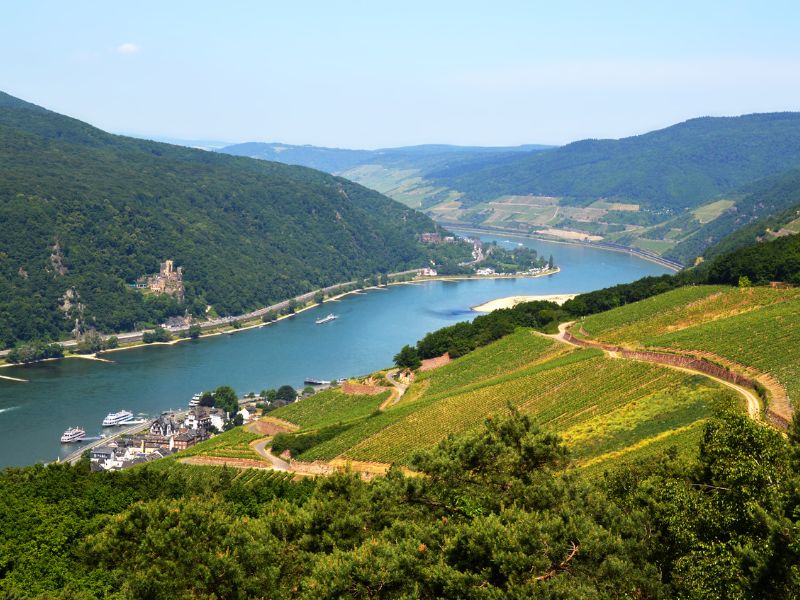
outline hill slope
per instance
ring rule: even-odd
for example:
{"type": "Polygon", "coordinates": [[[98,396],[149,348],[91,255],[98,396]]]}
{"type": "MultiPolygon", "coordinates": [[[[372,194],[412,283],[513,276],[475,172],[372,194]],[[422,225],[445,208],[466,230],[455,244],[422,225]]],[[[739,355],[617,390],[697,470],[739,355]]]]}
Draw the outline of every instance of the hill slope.
{"type": "Polygon", "coordinates": [[[698,255],[707,259],[751,245],[762,239],[770,239],[775,236],[767,232],[779,232],[782,236],[796,231],[784,228],[800,216],[800,169],[793,169],[789,171],[750,183],[739,190],[735,204],[718,217],[703,225],[693,233],[682,240],[664,255],[690,265],[698,255]]]}
{"type": "Polygon", "coordinates": [[[699,118],[646,134],[617,140],[584,140],[541,154],[505,157],[501,163],[482,169],[463,169],[457,166],[432,173],[428,176],[440,184],[464,193],[463,201],[474,203],[506,195],[541,195],[570,197],[579,202],[591,199],[604,198],[631,201],[656,209],[678,209],[698,206],[724,192],[732,190],[750,181],[800,165],[800,113],[771,113],[728,118],[699,118]]]}
{"type": "Polygon", "coordinates": [[[418,244],[416,233],[435,229],[430,219],[357,184],[316,171],[112,135],[81,122],[0,93],[0,299],[0,343],[10,345],[16,340],[59,336],[72,328],[77,319],[106,331],[124,330],[189,310],[201,315],[209,304],[221,315],[240,312],[325,285],[375,273],[423,264],[426,250],[418,244]],[[160,261],[172,259],[185,270],[186,303],[182,305],[165,296],[145,296],[126,287],[125,283],[158,270],[160,261]]]}

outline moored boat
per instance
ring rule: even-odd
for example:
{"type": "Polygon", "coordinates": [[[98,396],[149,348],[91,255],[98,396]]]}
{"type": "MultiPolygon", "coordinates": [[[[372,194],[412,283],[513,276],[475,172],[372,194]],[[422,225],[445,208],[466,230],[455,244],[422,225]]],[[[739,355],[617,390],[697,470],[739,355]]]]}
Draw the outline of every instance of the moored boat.
{"type": "Polygon", "coordinates": [[[194,407],[198,406],[202,395],[201,393],[197,393],[192,396],[192,397],[189,403],[189,407],[194,407]]]}
{"type": "Polygon", "coordinates": [[[112,427],[130,424],[133,419],[134,414],[126,410],[122,410],[115,413],[109,413],[103,421],[102,424],[103,427],[112,427]]]}
{"type": "Polygon", "coordinates": [[[314,386],[319,386],[330,385],[332,381],[326,380],[322,380],[310,378],[308,378],[304,380],[304,384],[314,386]]]}
{"type": "Polygon", "coordinates": [[[73,443],[82,441],[86,435],[86,431],[78,427],[73,427],[66,430],[62,435],[60,439],[61,443],[73,443]]]}

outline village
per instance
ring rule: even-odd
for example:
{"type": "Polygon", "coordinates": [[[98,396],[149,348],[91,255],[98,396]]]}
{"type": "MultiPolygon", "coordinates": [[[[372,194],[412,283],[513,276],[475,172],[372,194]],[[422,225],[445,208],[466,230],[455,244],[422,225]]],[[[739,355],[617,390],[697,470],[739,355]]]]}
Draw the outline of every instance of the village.
{"type": "Polygon", "coordinates": [[[269,398],[251,393],[237,401],[236,411],[228,412],[220,407],[200,405],[201,397],[213,396],[212,391],[194,395],[187,411],[165,411],[140,429],[127,430],[121,434],[111,436],[107,442],[102,439],[76,456],[88,458],[92,471],[117,471],[169,456],[193,446],[233,427],[246,425],[254,421],[264,412],[288,404],[287,400],[269,398]]]}

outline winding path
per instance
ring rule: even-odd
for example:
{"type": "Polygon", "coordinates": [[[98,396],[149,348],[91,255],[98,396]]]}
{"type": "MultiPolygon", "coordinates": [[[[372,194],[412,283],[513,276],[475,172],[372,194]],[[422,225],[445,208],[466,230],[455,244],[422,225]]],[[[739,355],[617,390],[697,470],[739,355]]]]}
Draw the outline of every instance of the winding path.
{"type": "Polygon", "coordinates": [[[609,358],[627,360],[637,360],[641,362],[647,362],[687,373],[699,375],[717,382],[739,393],[746,401],[748,415],[755,420],[761,420],[761,403],[757,395],[745,387],[698,370],[669,364],[655,360],[649,360],[645,358],[632,358],[624,356],[619,352],[589,343],[583,345],[567,338],[566,336],[567,330],[576,322],[570,321],[559,325],[558,334],[542,334],[570,346],[581,348],[595,348],[602,349],[609,358]]]}

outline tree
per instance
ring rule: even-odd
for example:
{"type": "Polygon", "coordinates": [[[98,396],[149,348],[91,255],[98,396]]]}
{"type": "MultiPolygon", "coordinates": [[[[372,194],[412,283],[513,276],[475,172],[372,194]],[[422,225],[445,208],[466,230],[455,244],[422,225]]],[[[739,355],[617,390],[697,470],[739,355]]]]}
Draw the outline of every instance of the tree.
{"type": "Polygon", "coordinates": [[[739,277],[738,282],[738,287],[741,288],[747,288],[752,287],[752,283],[749,277],[745,275],[743,275],[739,277]]]}
{"type": "Polygon", "coordinates": [[[233,418],[232,421],[234,426],[239,426],[243,425],[244,420],[242,414],[237,412],[233,418]]]}
{"type": "Polygon", "coordinates": [[[201,328],[199,324],[194,324],[189,327],[187,332],[189,339],[198,339],[201,334],[201,328]]]}
{"type": "Polygon", "coordinates": [[[215,407],[215,400],[214,393],[209,391],[205,391],[202,395],[199,401],[199,405],[205,407],[215,407]]]}
{"type": "Polygon", "coordinates": [[[151,332],[144,332],[142,337],[142,341],[147,344],[147,343],[162,342],[166,342],[170,340],[171,336],[168,331],[161,327],[157,327],[151,332]]]}
{"type": "Polygon", "coordinates": [[[323,292],[322,291],[318,291],[314,296],[314,302],[315,304],[319,304],[323,302],[325,298],[325,296],[323,292]]]}
{"type": "Polygon", "coordinates": [[[118,336],[111,336],[103,341],[102,346],[102,350],[107,350],[117,348],[119,344],[118,336]]]}
{"type": "Polygon", "coordinates": [[[102,350],[103,342],[99,333],[95,330],[88,330],[82,337],[77,346],[77,352],[83,354],[95,353],[102,350]]]}
{"type": "Polygon", "coordinates": [[[288,301],[286,308],[287,313],[290,314],[294,314],[298,308],[299,307],[299,303],[296,298],[292,298],[292,299],[288,301]]]}
{"type": "Polygon", "coordinates": [[[553,256],[552,253],[549,257],[548,263],[548,267],[549,269],[553,269],[555,265],[553,256]]]}
{"type": "Polygon", "coordinates": [[[276,400],[282,400],[286,402],[294,402],[297,397],[297,392],[292,386],[288,385],[283,385],[276,391],[276,400]]]}
{"type": "Polygon", "coordinates": [[[303,395],[307,396],[309,395],[313,395],[316,391],[314,387],[310,386],[305,386],[303,389],[303,395]]]}
{"type": "Polygon", "coordinates": [[[421,362],[417,350],[413,347],[406,344],[394,358],[395,365],[402,369],[408,369],[415,370],[421,366],[421,362]]]}
{"type": "Polygon", "coordinates": [[[238,397],[234,389],[229,386],[219,386],[214,392],[214,396],[215,406],[223,410],[229,414],[235,414],[239,409],[238,397]]]}

